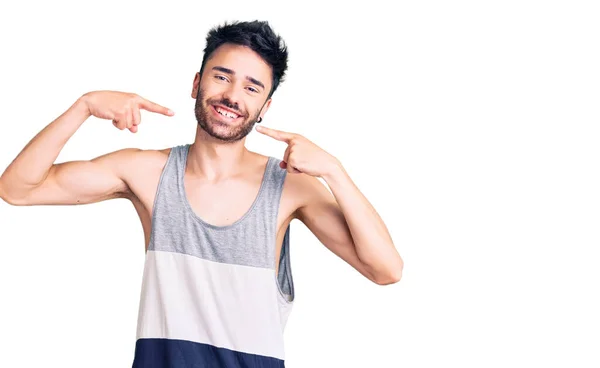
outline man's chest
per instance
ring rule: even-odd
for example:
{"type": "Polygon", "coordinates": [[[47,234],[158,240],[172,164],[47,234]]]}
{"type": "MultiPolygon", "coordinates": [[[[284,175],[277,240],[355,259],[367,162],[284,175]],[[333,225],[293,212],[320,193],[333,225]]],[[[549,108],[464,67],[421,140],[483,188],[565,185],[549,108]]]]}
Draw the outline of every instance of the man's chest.
{"type": "Polygon", "coordinates": [[[241,178],[229,180],[224,180],[217,183],[212,183],[202,180],[195,180],[191,178],[186,178],[185,181],[184,199],[189,205],[195,214],[204,221],[215,226],[227,226],[243,219],[249,215],[259,201],[265,201],[264,194],[264,188],[260,180],[245,179],[241,178]]]}
{"type": "MultiPolygon", "coordinates": [[[[182,199],[198,217],[207,223],[217,226],[224,226],[229,225],[247,216],[256,204],[266,200],[276,202],[275,210],[263,215],[276,217],[278,238],[277,242],[279,243],[298,206],[298,193],[294,193],[297,187],[288,183],[294,178],[290,175],[286,178],[282,185],[280,198],[261,198],[261,194],[268,194],[265,188],[266,184],[262,180],[262,175],[258,173],[244,178],[235,178],[212,183],[208,181],[195,179],[189,176],[184,178],[184,185],[182,189],[182,199]]],[[[132,179],[129,184],[135,198],[133,202],[143,226],[147,243],[150,233],[153,208],[160,183],[163,165],[147,165],[144,170],[132,175],[132,179]]]]}

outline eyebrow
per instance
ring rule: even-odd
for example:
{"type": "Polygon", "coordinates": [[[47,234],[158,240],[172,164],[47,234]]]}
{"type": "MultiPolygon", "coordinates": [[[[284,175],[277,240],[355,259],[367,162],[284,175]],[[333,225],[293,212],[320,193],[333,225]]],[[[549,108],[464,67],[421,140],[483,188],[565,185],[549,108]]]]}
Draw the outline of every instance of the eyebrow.
{"type": "MultiPolygon", "coordinates": [[[[235,75],[235,71],[232,70],[221,66],[216,66],[211,69],[215,70],[220,71],[227,74],[234,75],[235,75]]],[[[248,76],[246,76],[246,80],[247,80],[265,89],[265,87],[263,83],[256,79],[252,77],[248,76]]]]}

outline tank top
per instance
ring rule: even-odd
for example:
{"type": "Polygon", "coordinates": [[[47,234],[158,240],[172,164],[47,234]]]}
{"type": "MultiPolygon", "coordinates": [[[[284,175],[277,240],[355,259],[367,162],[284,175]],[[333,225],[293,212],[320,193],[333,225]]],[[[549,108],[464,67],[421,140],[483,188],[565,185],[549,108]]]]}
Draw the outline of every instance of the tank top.
{"type": "Polygon", "coordinates": [[[152,228],[145,258],[139,307],[133,368],[284,368],[284,345],[283,332],[294,301],[294,291],[289,252],[290,226],[286,230],[278,262],[279,268],[275,274],[276,223],[283,186],[287,171],[279,167],[279,159],[269,156],[258,193],[248,211],[234,223],[226,226],[216,226],[202,220],[193,210],[187,198],[184,186],[184,176],[190,144],[171,148],[159,180],[152,213],[152,228]]]}

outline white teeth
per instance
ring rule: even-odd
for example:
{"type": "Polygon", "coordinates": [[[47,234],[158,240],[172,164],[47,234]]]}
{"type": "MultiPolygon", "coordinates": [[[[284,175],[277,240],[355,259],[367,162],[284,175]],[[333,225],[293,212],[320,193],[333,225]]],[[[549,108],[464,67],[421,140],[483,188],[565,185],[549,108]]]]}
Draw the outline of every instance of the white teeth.
{"type": "Polygon", "coordinates": [[[218,106],[216,109],[219,114],[220,112],[220,114],[234,119],[238,117],[239,116],[228,111],[221,109],[218,106]]]}

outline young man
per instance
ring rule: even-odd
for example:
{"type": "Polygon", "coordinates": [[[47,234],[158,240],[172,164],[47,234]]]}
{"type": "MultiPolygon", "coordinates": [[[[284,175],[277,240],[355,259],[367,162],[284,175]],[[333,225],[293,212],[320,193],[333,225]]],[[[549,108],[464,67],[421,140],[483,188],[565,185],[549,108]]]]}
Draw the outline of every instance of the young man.
{"type": "Polygon", "coordinates": [[[89,116],[111,120],[118,129],[136,132],[140,123],[140,108],[172,117],[173,111],[134,94],[114,91],[94,91],[82,96],[64,113],[33,138],[0,177],[0,197],[13,205],[87,204],[115,198],[127,198],[133,203],[144,228],[146,254],[133,367],[284,367],[283,331],[294,300],[294,290],[289,258],[289,224],[293,218],[302,221],[325,246],[375,283],[382,285],[398,282],[401,277],[403,263],[381,218],[354,184],[337,159],[301,135],[257,126],[259,132],[288,144],[282,160],[252,152],[245,148],[245,137],[264,116],[272,101],[271,97],[284,76],[287,66],[287,47],[265,21],[228,23],[209,32],[200,72],[195,75],[191,96],[196,100],[195,113],[198,124],[194,143],[158,150],[123,149],[90,160],[53,164],[62,148],[89,116]],[[333,196],[319,180],[323,177],[333,196]]]}

